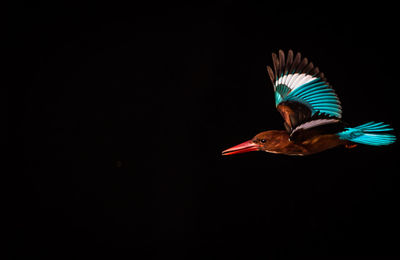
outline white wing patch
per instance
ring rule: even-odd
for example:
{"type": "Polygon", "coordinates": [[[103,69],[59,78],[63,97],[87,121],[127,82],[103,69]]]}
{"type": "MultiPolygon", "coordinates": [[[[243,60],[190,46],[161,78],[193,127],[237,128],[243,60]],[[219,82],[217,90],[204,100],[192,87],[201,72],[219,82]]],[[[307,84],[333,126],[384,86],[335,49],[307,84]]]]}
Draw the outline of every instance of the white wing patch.
{"type": "Polygon", "coordinates": [[[337,119],[317,119],[305,123],[298,126],[292,131],[291,135],[295,132],[302,129],[309,129],[318,126],[322,125],[336,123],[340,121],[337,119]]]}
{"type": "Polygon", "coordinates": [[[291,74],[285,75],[279,78],[275,81],[275,87],[281,84],[283,84],[290,88],[292,90],[296,89],[298,87],[317,79],[317,77],[313,77],[312,75],[301,73],[293,73],[295,74],[291,74]]]}

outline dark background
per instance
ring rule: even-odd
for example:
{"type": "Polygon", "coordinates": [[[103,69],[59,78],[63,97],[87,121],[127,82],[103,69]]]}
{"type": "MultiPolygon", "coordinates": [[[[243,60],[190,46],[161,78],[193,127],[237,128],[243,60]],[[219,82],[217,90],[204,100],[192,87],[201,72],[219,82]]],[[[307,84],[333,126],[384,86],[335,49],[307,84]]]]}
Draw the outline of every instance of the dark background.
{"type": "Polygon", "coordinates": [[[292,258],[299,255],[319,256],[375,256],[398,255],[400,224],[399,203],[398,144],[385,147],[338,148],[307,157],[292,157],[258,152],[222,158],[221,151],[246,140],[263,130],[283,128],[282,121],[274,106],[272,87],[265,68],[272,63],[270,54],[280,49],[300,51],[324,72],[341,99],[345,121],[359,124],[373,120],[390,123],[396,130],[400,129],[397,112],[398,67],[392,65],[398,59],[395,7],[361,6],[354,8],[339,6],[292,6],[288,4],[247,4],[225,1],[209,4],[150,3],[146,5],[52,3],[17,3],[9,21],[15,49],[16,81],[22,91],[17,120],[17,133],[23,141],[23,170],[15,175],[15,186],[10,194],[12,226],[11,249],[17,259],[35,255],[44,258],[99,258],[120,259],[123,255],[133,259],[234,259],[292,258]]]}

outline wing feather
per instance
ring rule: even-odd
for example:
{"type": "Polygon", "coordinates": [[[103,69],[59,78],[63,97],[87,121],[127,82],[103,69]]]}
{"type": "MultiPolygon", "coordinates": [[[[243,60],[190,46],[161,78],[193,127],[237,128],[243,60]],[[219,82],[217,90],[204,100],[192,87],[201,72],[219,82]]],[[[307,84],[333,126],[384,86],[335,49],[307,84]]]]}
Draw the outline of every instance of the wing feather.
{"type": "Polygon", "coordinates": [[[285,71],[284,74],[287,75],[289,74],[289,71],[293,62],[293,51],[291,50],[289,50],[286,61],[285,71]]]}
{"type": "Polygon", "coordinates": [[[279,73],[279,62],[277,57],[275,53],[273,53],[272,56],[274,71],[275,73],[273,81],[275,82],[277,80],[279,73]]]}
{"type": "Polygon", "coordinates": [[[285,65],[285,55],[283,51],[281,50],[279,50],[279,58],[280,70],[278,75],[280,76],[280,77],[284,75],[285,65]]]}
{"type": "Polygon", "coordinates": [[[267,66],[267,70],[272,83],[274,86],[274,79],[275,79],[273,70],[272,69],[270,66],[267,66]]]}
{"type": "Polygon", "coordinates": [[[301,61],[301,54],[299,51],[296,55],[291,67],[290,72],[291,73],[293,74],[296,73],[296,70],[301,61]]]}

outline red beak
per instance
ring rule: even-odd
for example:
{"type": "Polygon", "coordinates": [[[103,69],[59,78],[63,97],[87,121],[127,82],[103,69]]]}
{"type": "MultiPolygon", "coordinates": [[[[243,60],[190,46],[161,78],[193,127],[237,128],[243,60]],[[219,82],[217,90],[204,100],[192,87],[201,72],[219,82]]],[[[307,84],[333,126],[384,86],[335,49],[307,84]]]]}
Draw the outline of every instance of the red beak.
{"type": "Polygon", "coordinates": [[[250,140],[225,150],[222,153],[222,155],[230,155],[235,154],[248,152],[253,151],[257,151],[259,150],[259,146],[251,140],[250,140]]]}

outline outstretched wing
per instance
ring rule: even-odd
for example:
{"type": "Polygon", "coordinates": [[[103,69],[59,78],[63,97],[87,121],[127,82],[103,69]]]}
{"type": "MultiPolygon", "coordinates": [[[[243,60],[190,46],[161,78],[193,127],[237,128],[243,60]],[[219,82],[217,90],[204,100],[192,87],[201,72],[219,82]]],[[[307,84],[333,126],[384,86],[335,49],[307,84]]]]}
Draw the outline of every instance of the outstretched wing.
{"type": "Polygon", "coordinates": [[[327,81],[323,73],[319,71],[318,67],[314,67],[313,63],[309,62],[307,58],[302,58],[300,52],[294,56],[293,50],[289,50],[286,59],[283,51],[279,49],[279,57],[274,53],[272,54],[273,64],[273,69],[267,65],[268,73],[274,87],[276,107],[284,119],[286,130],[290,133],[298,126],[305,122],[310,121],[311,117],[317,114],[324,114],[330,117],[341,119],[342,112],[340,102],[336,94],[327,81]]]}

